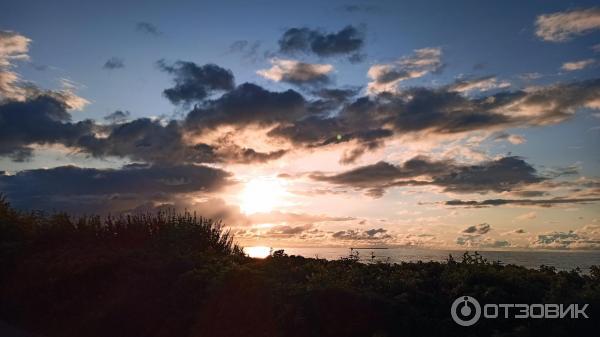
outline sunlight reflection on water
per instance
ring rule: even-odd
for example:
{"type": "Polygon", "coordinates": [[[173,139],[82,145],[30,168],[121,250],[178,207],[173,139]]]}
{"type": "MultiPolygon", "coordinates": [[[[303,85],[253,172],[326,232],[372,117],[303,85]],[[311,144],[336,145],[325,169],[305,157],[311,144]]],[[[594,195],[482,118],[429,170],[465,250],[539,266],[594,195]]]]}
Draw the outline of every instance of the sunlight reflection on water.
{"type": "MultiPolygon", "coordinates": [[[[502,264],[511,264],[520,265],[529,268],[539,268],[540,265],[552,266],[557,268],[557,270],[569,270],[579,267],[583,271],[587,271],[591,265],[600,265],[600,251],[478,251],[481,255],[490,261],[501,261],[502,264]]],[[[460,261],[464,251],[454,250],[446,250],[403,248],[392,248],[383,250],[374,250],[375,261],[379,261],[400,262],[433,261],[444,262],[451,253],[456,260],[460,261]]],[[[328,259],[338,259],[349,255],[349,248],[274,248],[274,250],[279,249],[284,249],[287,255],[299,255],[312,258],[316,257],[328,259]]],[[[359,251],[361,260],[366,261],[371,261],[371,250],[365,249],[359,251]]]]}

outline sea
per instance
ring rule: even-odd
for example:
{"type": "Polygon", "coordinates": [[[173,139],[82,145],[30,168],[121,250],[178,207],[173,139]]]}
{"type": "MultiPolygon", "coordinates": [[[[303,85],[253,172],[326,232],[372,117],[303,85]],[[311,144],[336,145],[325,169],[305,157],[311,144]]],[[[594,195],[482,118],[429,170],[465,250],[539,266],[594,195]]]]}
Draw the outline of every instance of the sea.
{"type": "MultiPolygon", "coordinates": [[[[567,271],[579,268],[583,273],[587,273],[592,265],[600,265],[600,251],[543,250],[515,251],[504,250],[496,251],[483,250],[477,252],[489,261],[498,261],[502,264],[513,264],[535,269],[542,265],[555,267],[558,271],[567,271]]],[[[378,261],[395,263],[406,262],[428,261],[445,262],[451,254],[456,261],[461,261],[464,250],[448,250],[413,248],[390,248],[386,249],[361,248],[352,250],[358,252],[360,261],[369,263],[378,261]]],[[[283,249],[287,255],[298,255],[311,258],[322,258],[332,260],[350,256],[350,248],[337,247],[331,248],[318,247],[302,248],[281,248],[273,247],[272,250],[283,249]]],[[[247,247],[246,252],[260,252],[260,247],[247,247]]],[[[265,247],[262,251],[268,252],[271,248],[265,247]]],[[[254,257],[260,257],[260,253],[254,257]]]]}

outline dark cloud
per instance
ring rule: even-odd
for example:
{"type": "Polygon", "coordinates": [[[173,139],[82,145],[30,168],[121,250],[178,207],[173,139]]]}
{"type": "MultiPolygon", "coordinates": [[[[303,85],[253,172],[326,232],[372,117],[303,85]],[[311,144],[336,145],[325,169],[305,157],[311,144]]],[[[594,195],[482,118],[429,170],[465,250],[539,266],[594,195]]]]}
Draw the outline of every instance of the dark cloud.
{"type": "Polygon", "coordinates": [[[116,111],[112,113],[105,116],[104,119],[105,120],[112,123],[120,123],[124,122],[128,119],[130,115],[130,111],[126,111],[116,110],[116,111]]]}
{"type": "Polygon", "coordinates": [[[339,231],[332,234],[333,238],[338,240],[353,241],[374,241],[391,239],[392,237],[386,229],[380,228],[379,229],[361,230],[355,230],[351,229],[339,231]]]}
{"type": "Polygon", "coordinates": [[[337,32],[333,33],[328,33],[313,29],[307,28],[289,28],[283,35],[279,41],[280,52],[287,54],[294,54],[298,52],[311,53],[321,57],[342,56],[360,54],[360,51],[364,45],[364,33],[356,27],[350,25],[337,32]]]}
{"type": "Polygon", "coordinates": [[[20,208],[50,210],[57,209],[79,213],[85,212],[102,213],[109,211],[125,210],[152,201],[168,201],[181,194],[190,193],[207,193],[215,191],[230,183],[230,174],[222,170],[204,166],[191,165],[169,166],[130,165],[119,169],[97,169],[66,166],[47,169],[24,170],[12,175],[0,175],[0,186],[11,202],[20,208]]]}
{"type": "MultiPolygon", "coordinates": [[[[287,121],[280,121],[279,125],[269,132],[269,136],[285,139],[299,146],[316,147],[356,140],[360,142],[370,142],[376,137],[380,145],[386,138],[402,135],[449,135],[482,130],[495,131],[510,127],[528,127],[555,124],[571,118],[578,108],[593,106],[595,97],[600,96],[600,80],[585,81],[547,87],[531,91],[502,92],[477,98],[465,96],[457,92],[450,91],[446,88],[408,88],[397,94],[383,93],[368,97],[360,97],[351,102],[342,102],[330,99],[318,99],[307,104],[303,115],[287,121]]],[[[514,135],[511,140],[516,143],[524,140],[514,135]]]]}
{"type": "Polygon", "coordinates": [[[397,133],[414,132],[423,132],[443,134],[459,133],[477,130],[491,130],[514,126],[532,126],[554,124],[572,117],[577,108],[592,106],[600,93],[600,80],[589,80],[575,83],[551,86],[532,91],[501,92],[493,95],[475,98],[467,97],[455,92],[449,91],[445,88],[409,88],[398,94],[381,94],[369,99],[363,97],[345,108],[339,116],[345,120],[367,127],[391,123],[397,133]]]}
{"type": "Polygon", "coordinates": [[[123,58],[113,57],[108,60],[107,60],[103,66],[104,69],[111,70],[122,68],[126,67],[125,66],[123,58]]]}
{"type": "Polygon", "coordinates": [[[0,156],[11,156],[16,160],[25,160],[31,153],[29,146],[35,144],[62,144],[68,147],[77,147],[81,138],[91,133],[93,126],[93,122],[88,120],[75,123],[71,122],[71,116],[67,110],[68,104],[56,96],[42,95],[25,101],[9,101],[0,105],[0,156]]]}
{"type": "Polygon", "coordinates": [[[214,64],[208,64],[199,66],[192,62],[178,61],[171,65],[167,64],[164,60],[160,60],[156,63],[160,69],[174,76],[175,87],[166,89],[162,93],[175,105],[182,104],[187,105],[200,102],[216,91],[227,91],[234,88],[234,77],[231,71],[220,67],[214,64]]]}
{"type": "Polygon", "coordinates": [[[519,191],[513,191],[510,193],[519,197],[528,198],[536,197],[540,197],[548,194],[549,193],[545,191],[533,190],[523,190],[519,191]]]}
{"type": "MultiPolygon", "coordinates": [[[[594,100],[600,93],[600,80],[585,81],[547,87],[531,91],[502,92],[477,98],[465,96],[457,92],[450,91],[446,88],[409,88],[398,94],[383,93],[370,97],[360,97],[351,102],[344,102],[322,99],[308,103],[305,113],[313,112],[311,116],[280,123],[277,127],[269,132],[269,136],[286,139],[299,146],[316,147],[354,140],[371,143],[375,137],[380,146],[385,139],[398,135],[448,135],[483,130],[495,131],[510,127],[537,126],[555,124],[571,118],[578,108],[594,106],[594,100]],[[341,108],[338,114],[326,113],[341,108]]],[[[514,143],[523,142],[522,138],[515,136],[509,138],[514,143]]],[[[360,153],[363,149],[357,149],[354,153],[360,153]]]]}
{"type": "Polygon", "coordinates": [[[351,98],[355,97],[360,91],[362,87],[350,87],[348,88],[324,88],[313,91],[312,94],[320,98],[325,100],[329,100],[342,103],[349,102],[351,98]]]}
{"type": "Polygon", "coordinates": [[[243,127],[250,125],[271,125],[278,123],[297,120],[307,114],[306,102],[303,96],[294,90],[288,90],[284,92],[271,92],[257,85],[249,83],[245,83],[214,100],[207,101],[204,105],[195,107],[187,116],[185,122],[186,127],[192,131],[224,125],[243,127]]]}
{"type": "Polygon", "coordinates": [[[254,63],[261,59],[261,54],[259,53],[262,42],[258,41],[239,40],[233,42],[230,46],[227,53],[234,53],[241,54],[243,59],[254,63]]]}
{"type": "MultiPolygon", "coordinates": [[[[341,158],[342,163],[352,163],[364,153],[378,148],[391,137],[441,135],[475,131],[495,131],[514,126],[524,127],[554,124],[570,118],[578,108],[593,107],[600,92],[600,80],[590,80],[549,86],[526,91],[503,92],[475,98],[448,91],[448,87],[430,88],[409,88],[398,93],[385,93],[356,98],[358,88],[311,88],[305,96],[294,90],[279,92],[271,91],[254,84],[245,83],[235,87],[232,73],[215,65],[199,66],[190,62],[158,63],[162,70],[174,75],[176,85],[164,92],[175,103],[196,104],[183,120],[155,120],[144,118],[127,121],[115,114],[108,125],[87,121],[72,123],[68,109],[83,105],[81,99],[66,91],[44,91],[32,86],[18,88],[27,93],[21,102],[6,100],[0,103],[0,127],[4,136],[0,141],[0,154],[24,161],[31,152],[30,145],[57,144],[98,157],[115,156],[153,163],[193,163],[260,162],[279,158],[289,151],[289,142],[296,148],[313,149],[347,142],[349,147],[341,158]],[[283,146],[268,152],[262,153],[235,143],[235,139],[222,143],[190,143],[194,136],[219,126],[230,126],[239,131],[252,125],[271,129],[265,134],[283,146]],[[226,91],[216,99],[210,96],[217,91],[226,91]]],[[[526,175],[533,169],[514,158],[483,167],[452,167],[453,175],[436,174],[433,181],[410,181],[401,177],[382,185],[374,186],[366,192],[380,196],[385,188],[398,184],[430,184],[442,186],[449,191],[519,191],[516,185],[529,183],[537,179],[526,175]],[[496,186],[483,175],[497,176],[495,169],[504,173],[496,186]],[[505,166],[515,164],[514,177],[505,172],[505,166]],[[526,177],[521,182],[515,176],[526,177]],[[468,185],[461,180],[473,181],[468,185]]]]}
{"type": "Polygon", "coordinates": [[[162,35],[162,33],[158,28],[157,26],[151,23],[147,22],[138,22],[136,25],[136,30],[145,34],[153,36],[158,36],[162,35]]]}
{"type": "Polygon", "coordinates": [[[497,240],[490,238],[486,236],[492,229],[490,225],[486,223],[476,225],[467,227],[467,228],[460,232],[463,234],[456,238],[456,244],[463,246],[481,248],[502,248],[511,247],[511,242],[504,240],[497,240]]]}
{"type": "Polygon", "coordinates": [[[266,236],[275,237],[288,237],[297,236],[313,228],[313,224],[307,224],[305,225],[291,226],[285,225],[272,227],[266,234],[266,236]]]}
{"type": "Polygon", "coordinates": [[[462,233],[471,234],[482,235],[487,233],[491,230],[491,226],[490,225],[486,223],[470,226],[463,230],[462,233]]]}
{"type": "Polygon", "coordinates": [[[154,120],[147,118],[140,118],[132,121],[108,126],[106,131],[108,136],[100,138],[91,135],[80,140],[80,146],[87,152],[96,157],[104,157],[108,156],[127,157],[133,160],[155,163],[209,162],[214,161],[209,149],[184,143],[181,126],[175,121],[168,122],[165,126],[160,120],[154,120]]]}
{"type": "Polygon", "coordinates": [[[253,149],[241,147],[227,142],[213,144],[197,143],[188,143],[184,138],[184,130],[181,124],[174,120],[164,123],[162,121],[145,118],[141,118],[128,122],[110,125],[105,128],[109,136],[99,138],[91,135],[80,139],[79,145],[84,151],[101,158],[108,156],[127,157],[131,159],[152,163],[166,164],[173,163],[213,163],[232,162],[249,164],[277,159],[285,154],[287,150],[278,150],[270,152],[258,152],[253,149]]]}
{"type": "Polygon", "coordinates": [[[482,207],[496,206],[511,205],[528,206],[551,207],[555,205],[580,203],[584,204],[589,203],[594,203],[600,201],[600,198],[555,198],[551,199],[489,199],[481,201],[469,200],[450,200],[445,202],[445,205],[452,206],[482,207]]]}
{"type": "Polygon", "coordinates": [[[311,175],[312,179],[355,188],[367,190],[367,194],[378,197],[382,195],[385,189],[395,186],[424,185],[433,185],[443,187],[445,191],[460,193],[480,193],[509,191],[516,188],[530,184],[540,182],[544,179],[537,175],[536,170],[522,159],[518,157],[506,157],[474,165],[461,165],[449,160],[434,161],[426,157],[416,157],[405,162],[401,165],[394,165],[383,161],[375,164],[360,167],[334,175],[325,175],[317,173],[311,175]]]}
{"type": "Polygon", "coordinates": [[[541,182],[544,178],[540,177],[532,166],[519,157],[505,157],[500,159],[491,161],[481,164],[460,167],[447,174],[434,178],[434,184],[444,187],[446,191],[462,193],[494,191],[495,192],[511,191],[513,188],[541,182]]]}
{"type": "MultiPolygon", "coordinates": [[[[167,164],[200,163],[223,163],[227,162],[248,163],[263,162],[280,158],[286,153],[287,149],[280,149],[269,152],[259,152],[253,149],[239,146],[229,142],[221,142],[213,144],[191,143],[185,139],[186,126],[180,120],[163,121],[157,119],[141,118],[128,121],[129,112],[115,111],[104,118],[111,124],[102,125],[90,120],[73,123],[68,109],[71,96],[61,92],[37,92],[31,98],[24,101],[6,101],[0,104],[0,156],[7,156],[17,161],[27,160],[32,154],[31,145],[46,145],[59,144],[99,158],[114,156],[150,163],[167,164]]],[[[276,98],[254,107],[261,110],[271,104],[278,105],[276,98]]],[[[278,112],[282,107],[274,106],[271,111],[278,112]]],[[[295,97],[303,98],[298,93],[295,97]]]]}

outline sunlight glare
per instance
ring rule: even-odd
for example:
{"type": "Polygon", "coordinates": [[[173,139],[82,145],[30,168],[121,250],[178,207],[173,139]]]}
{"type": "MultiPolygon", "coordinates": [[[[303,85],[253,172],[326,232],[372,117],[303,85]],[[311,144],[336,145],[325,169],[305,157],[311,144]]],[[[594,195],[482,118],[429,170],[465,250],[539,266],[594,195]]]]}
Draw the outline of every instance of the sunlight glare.
{"type": "Polygon", "coordinates": [[[265,258],[270,255],[271,248],[270,247],[262,246],[253,246],[251,247],[246,247],[245,246],[244,251],[249,257],[256,258],[265,258]]]}
{"type": "Polygon", "coordinates": [[[274,178],[263,177],[261,178],[255,178],[246,183],[245,187],[240,196],[241,200],[240,207],[243,213],[247,214],[260,213],[267,213],[282,205],[286,194],[287,194],[282,180],[274,178]]]}

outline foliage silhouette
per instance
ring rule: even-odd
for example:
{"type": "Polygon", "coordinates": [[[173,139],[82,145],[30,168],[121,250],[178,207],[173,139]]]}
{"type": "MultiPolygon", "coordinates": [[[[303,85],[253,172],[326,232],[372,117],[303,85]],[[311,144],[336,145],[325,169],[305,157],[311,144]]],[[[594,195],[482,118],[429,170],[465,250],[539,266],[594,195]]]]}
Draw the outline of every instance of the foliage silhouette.
{"type": "Polygon", "coordinates": [[[600,266],[592,267],[587,275],[575,270],[566,272],[543,266],[538,270],[486,261],[479,253],[465,253],[459,261],[449,255],[447,262],[387,263],[362,263],[354,256],[332,261],[289,255],[279,249],[263,260],[248,258],[219,223],[190,214],[161,213],[154,215],[134,215],[102,219],[94,216],[74,219],[65,214],[22,213],[14,210],[0,197],[0,320],[44,336],[103,336],[195,337],[200,336],[478,336],[572,336],[591,334],[598,331],[600,309],[600,266]],[[510,319],[483,320],[468,328],[457,326],[450,317],[450,305],[458,296],[471,295],[483,303],[587,303],[589,319],[520,320],[510,319]]]}

